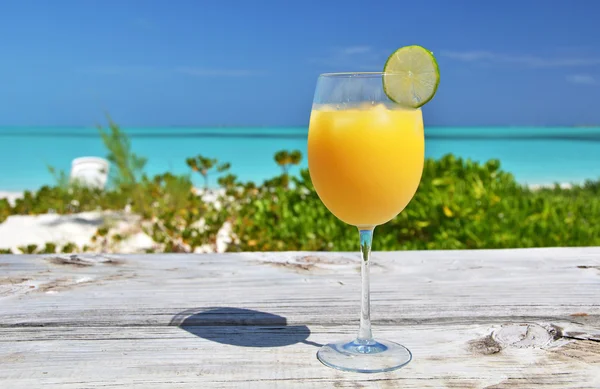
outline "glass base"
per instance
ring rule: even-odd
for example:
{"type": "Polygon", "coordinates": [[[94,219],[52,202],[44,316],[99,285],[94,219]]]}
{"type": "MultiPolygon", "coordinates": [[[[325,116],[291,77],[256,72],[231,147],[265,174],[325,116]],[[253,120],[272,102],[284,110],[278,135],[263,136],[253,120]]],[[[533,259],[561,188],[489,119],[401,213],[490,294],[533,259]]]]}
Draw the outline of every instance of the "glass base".
{"type": "Polygon", "coordinates": [[[411,352],[405,347],[399,344],[393,342],[382,340],[376,340],[366,341],[355,340],[348,342],[332,343],[321,347],[317,353],[317,358],[326,366],[345,371],[365,373],[373,373],[391,371],[402,367],[410,362],[412,358],[411,352]]]}

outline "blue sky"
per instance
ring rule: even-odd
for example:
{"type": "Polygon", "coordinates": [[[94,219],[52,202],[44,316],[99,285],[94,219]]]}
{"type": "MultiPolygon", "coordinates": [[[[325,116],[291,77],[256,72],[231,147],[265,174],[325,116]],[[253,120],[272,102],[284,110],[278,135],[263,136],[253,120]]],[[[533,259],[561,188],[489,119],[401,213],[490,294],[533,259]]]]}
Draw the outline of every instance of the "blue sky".
{"type": "Polygon", "coordinates": [[[423,109],[427,125],[579,125],[600,124],[600,31],[597,20],[600,10],[600,1],[445,1],[267,1],[219,1],[183,0],[161,1],[19,0],[0,4],[0,125],[38,126],[91,125],[101,122],[106,110],[121,124],[129,126],[200,126],[223,125],[279,126],[307,124],[317,74],[329,71],[380,70],[387,56],[397,47],[419,43],[435,52],[441,68],[441,84],[436,98],[423,109]]]}

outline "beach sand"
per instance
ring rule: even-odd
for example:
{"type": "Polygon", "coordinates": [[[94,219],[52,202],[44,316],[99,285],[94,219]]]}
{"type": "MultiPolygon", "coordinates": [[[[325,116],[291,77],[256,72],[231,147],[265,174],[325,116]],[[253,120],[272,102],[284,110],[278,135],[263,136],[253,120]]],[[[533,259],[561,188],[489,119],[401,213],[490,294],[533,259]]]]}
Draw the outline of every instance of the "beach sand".
{"type": "Polygon", "coordinates": [[[85,245],[94,247],[96,251],[103,251],[100,243],[94,245],[91,240],[99,227],[109,223],[117,233],[127,233],[127,239],[119,244],[120,247],[115,247],[119,252],[128,253],[142,252],[147,248],[151,248],[154,243],[150,237],[143,233],[139,227],[139,217],[121,212],[102,211],[104,212],[88,212],[66,215],[51,214],[33,215],[14,215],[7,218],[0,226],[0,248],[6,249],[10,248],[14,252],[18,252],[18,247],[34,244],[41,248],[47,243],[51,242],[61,247],[68,243],[73,243],[81,248],[85,245]]]}
{"type": "MultiPolygon", "coordinates": [[[[18,247],[35,244],[42,249],[46,243],[55,243],[59,248],[68,243],[74,243],[80,248],[87,245],[95,252],[128,253],[142,253],[157,246],[150,236],[143,232],[142,222],[139,216],[123,211],[99,211],[95,212],[85,212],[67,215],[62,215],[50,213],[38,215],[11,215],[0,226],[0,249],[11,249],[14,253],[19,252],[18,247]],[[92,243],[92,238],[100,226],[110,226],[110,233],[122,235],[125,239],[117,243],[98,241],[92,243]]],[[[207,245],[196,248],[195,252],[224,252],[231,241],[231,227],[230,223],[225,223],[219,231],[217,236],[216,247],[207,245]]],[[[220,193],[216,191],[205,192],[197,189],[195,191],[204,201],[216,203],[220,193]]],[[[0,199],[5,198],[12,204],[22,193],[0,191],[0,199]]]]}
{"type": "Polygon", "coordinates": [[[12,206],[15,202],[17,198],[21,198],[24,194],[21,192],[12,192],[0,191],[0,199],[7,199],[12,206]]]}

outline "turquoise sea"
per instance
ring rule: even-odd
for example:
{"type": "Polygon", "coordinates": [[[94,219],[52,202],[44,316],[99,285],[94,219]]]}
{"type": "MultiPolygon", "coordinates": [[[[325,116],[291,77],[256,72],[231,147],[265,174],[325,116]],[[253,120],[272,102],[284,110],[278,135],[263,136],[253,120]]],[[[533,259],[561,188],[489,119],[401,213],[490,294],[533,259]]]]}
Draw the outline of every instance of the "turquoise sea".
{"type": "MultiPolygon", "coordinates": [[[[503,169],[513,173],[519,182],[530,184],[546,184],[556,182],[581,182],[586,179],[600,178],[600,127],[582,128],[540,128],[518,127],[488,128],[468,127],[428,127],[426,131],[426,153],[428,157],[437,158],[449,153],[479,161],[485,161],[492,158],[500,159],[503,169]]],[[[185,163],[185,158],[200,154],[232,163],[232,173],[239,175],[240,179],[260,182],[279,173],[279,169],[273,161],[273,154],[280,149],[300,149],[306,157],[307,128],[172,128],[129,128],[124,130],[130,135],[134,151],[148,158],[147,173],[154,174],[165,172],[185,173],[189,171],[185,163]]],[[[95,128],[46,128],[2,127],[0,131],[0,190],[9,191],[34,190],[45,184],[53,184],[53,179],[45,166],[50,165],[69,172],[71,159],[83,156],[105,156],[106,152],[95,128]]],[[[305,158],[301,166],[308,165],[305,158]]],[[[217,183],[213,176],[212,184],[217,183]]]]}

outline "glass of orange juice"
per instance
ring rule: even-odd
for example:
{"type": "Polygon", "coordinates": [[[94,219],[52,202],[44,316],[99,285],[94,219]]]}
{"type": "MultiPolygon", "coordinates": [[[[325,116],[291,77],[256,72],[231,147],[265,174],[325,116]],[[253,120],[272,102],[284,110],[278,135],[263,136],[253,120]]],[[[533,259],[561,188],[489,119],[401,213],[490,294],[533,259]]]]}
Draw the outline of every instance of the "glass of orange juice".
{"type": "Polygon", "coordinates": [[[318,351],[318,359],[325,365],[342,370],[368,373],[394,370],[407,364],[412,358],[411,352],[405,347],[394,342],[372,338],[370,317],[369,272],[371,244],[375,227],[385,223],[399,214],[409,203],[416,191],[421,178],[424,161],[424,131],[421,109],[399,104],[391,100],[384,88],[386,82],[391,83],[396,75],[383,73],[337,73],[323,74],[318,79],[310,121],[308,139],[308,158],[310,175],[315,188],[324,205],[339,219],[358,228],[360,237],[362,286],[360,325],[357,337],[353,340],[327,344],[318,351]]]}

